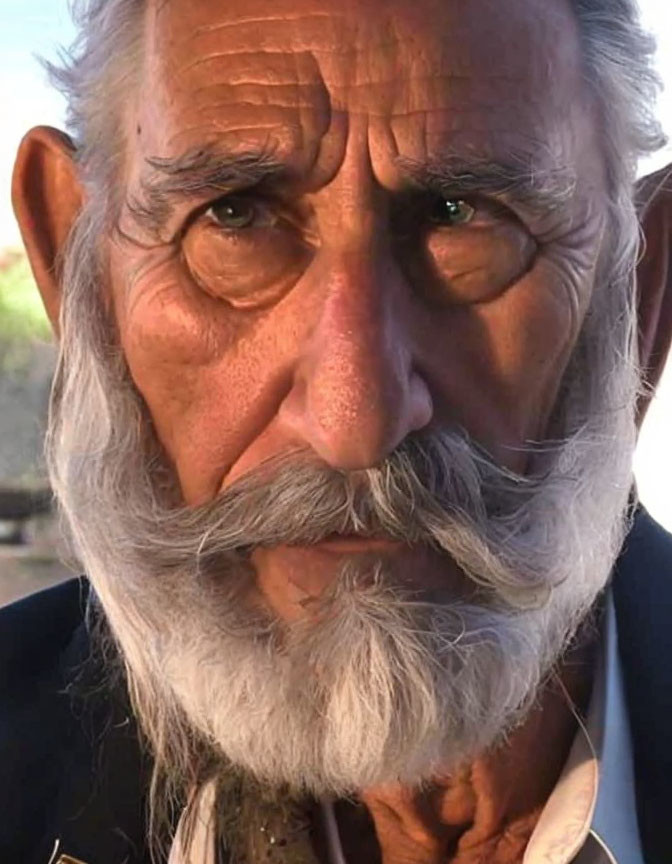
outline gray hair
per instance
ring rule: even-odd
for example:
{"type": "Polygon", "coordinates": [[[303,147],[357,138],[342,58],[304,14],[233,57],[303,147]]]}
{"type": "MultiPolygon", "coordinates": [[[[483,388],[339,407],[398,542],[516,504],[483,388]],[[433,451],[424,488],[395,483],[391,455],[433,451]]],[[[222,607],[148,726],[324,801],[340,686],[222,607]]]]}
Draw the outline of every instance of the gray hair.
{"type": "Polygon", "coordinates": [[[636,158],[656,148],[662,139],[651,110],[657,82],[650,63],[654,44],[641,30],[632,0],[573,0],[584,41],[586,77],[601,106],[612,190],[612,233],[602,255],[591,305],[559,399],[546,454],[535,451],[537,473],[521,478],[500,469],[458,434],[411,441],[382,466],[365,473],[365,509],[357,509],[348,479],[292,464],[265,485],[243,487],[202,511],[170,508],[163,499],[161,457],[144,404],[132,384],[99,293],[104,275],[97,244],[114,201],[108,195],[123,149],[120,119],[142,64],[142,0],[77,0],[73,11],[80,30],[74,48],[51,74],[69,98],[69,129],[74,136],[83,180],[91,190],[63,263],[64,305],[60,362],[53,393],[48,453],[52,482],[82,558],[124,657],[133,702],[156,757],[155,777],[172,771],[175,788],[191,777],[203,742],[264,779],[337,792],[396,777],[419,782],[435,768],[449,740],[455,759],[479,751],[517,721],[607,579],[624,535],[635,436],[636,324],[632,278],[637,251],[637,228],[631,193],[636,158]],[[272,543],[292,530],[297,537],[365,526],[407,539],[428,539],[455,559],[488,601],[479,606],[416,602],[395,592],[394,579],[377,574],[370,584],[356,585],[359,574],[346,573],[326,600],[338,610],[317,633],[289,631],[286,653],[267,651],[275,632],[268,622],[245,621],[233,580],[226,590],[208,575],[245,544],[272,543]],[[295,669],[322,668],[330,686],[319,691],[321,679],[297,681],[295,669]],[[249,715],[248,693],[258,693],[257,712],[249,715]],[[276,731],[275,747],[254,729],[276,731]],[[296,526],[286,523],[296,507],[296,526]]]}
{"type": "Polygon", "coordinates": [[[146,409],[128,374],[100,295],[101,268],[94,240],[100,230],[95,200],[86,202],[64,262],[65,301],[60,362],[53,393],[48,445],[49,474],[80,556],[123,657],[133,706],[154,755],[151,838],[159,838],[170,800],[232,762],[267,782],[336,795],[382,782],[418,782],[485,749],[519,721],[607,581],[625,534],[635,436],[634,411],[638,380],[632,356],[636,321],[629,279],[614,271],[612,256],[603,256],[595,293],[554,417],[554,440],[532,450],[532,470],[523,477],[499,467],[455,429],[409,439],[381,465],[351,477],[287,454],[285,464],[241,481],[200,509],[174,506],[175,478],[163,461],[146,409]],[[439,550],[461,566],[470,596],[418,596],[404,590],[399,575],[373,562],[370,571],[343,573],[318,611],[319,626],[290,626],[250,614],[243,597],[253,578],[245,550],[285,542],[312,542],[335,531],[377,532],[439,550]]]}
{"type": "Polygon", "coordinates": [[[633,180],[638,159],[660,148],[666,140],[654,111],[655,102],[661,83],[653,65],[656,44],[654,38],[642,28],[637,0],[571,0],[578,21],[584,56],[586,82],[595,95],[603,126],[605,155],[612,190],[633,180]]]}

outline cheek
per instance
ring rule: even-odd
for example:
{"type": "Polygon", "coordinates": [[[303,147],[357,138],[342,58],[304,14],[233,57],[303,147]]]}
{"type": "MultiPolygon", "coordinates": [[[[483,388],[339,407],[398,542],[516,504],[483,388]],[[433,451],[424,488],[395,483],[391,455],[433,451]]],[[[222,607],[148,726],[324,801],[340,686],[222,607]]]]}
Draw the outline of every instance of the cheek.
{"type": "Polygon", "coordinates": [[[542,438],[580,326],[579,305],[570,281],[541,256],[528,274],[493,301],[449,309],[441,323],[442,339],[438,341],[436,329],[433,342],[443,344],[443,350],[425,361],[431,372],[433,388],[442,393],[438,420],[460,424],[504,464],[516,470],[524,469],[525,458],[518,450],[527,440],[542,438]]]}
{"type": "Polygon", "coordinates": [[[502,220],[480,230],[469,228],[448,232],[435,232],[427,244],[427,256],[431,264],[428,270],[426,282],[428,294],[438,301],[459,304],[470,304],[483,303],[493,300],[518,280],[530,266],[536,250],[535,243],[529,234],[521,225],[510,220],[502,220]]]}
{"type": "Polygon", "coordinates": [[[196,224],[186,235],[183,246],[184,259],[200,288],[212,297],[223,300],[236,309],[253,309],[276,303],[289,291],[309,263],[310,253],[296,232],[279,226],[269,226],[265,228],[250,228],[236,232],[219,230],[211,226],[196,224]]]}
{"type": "Polygon", "coordinates": [[[242,313],[202,293],[193,283],[175,255],[135,271],[137,277],[127,280],[125,291],[115,290],[122,344],[130,373],[150,412],[159,439],[176,468],[186,502],[193,504],[205,502],[216,494],[224,474],[246,444],[248,438],[265,423],[286,376],[288,348],[295,342],[289,321],[275,320],[271,327],[268,314],[242,313]]]}
{"type": "Polygon", "coordinates": [[[575,292],[566,285],[542,258],[531,272],[498,300],[481,308],[480,322],[488,341],[491,367],[509,404],[509,411],[513,405],[526,434],[539,435],[555,400],[557,391],[579,331],[579,310],[575,292]]]}
{"type": "Polygon", "coordinates": [[[198,291],[184,273],[176,257],[171,255],[140,270],[127,280],[123,296],[116,292],[122,344],[133,379],[143,394],[151,398],[157,393],[169,405],[187,403],[193,399],[194,387],[200,373],[216,362],[222,354],[232,349],[241,336],[235,320],[224,315],[222,305],[198,291]]]}

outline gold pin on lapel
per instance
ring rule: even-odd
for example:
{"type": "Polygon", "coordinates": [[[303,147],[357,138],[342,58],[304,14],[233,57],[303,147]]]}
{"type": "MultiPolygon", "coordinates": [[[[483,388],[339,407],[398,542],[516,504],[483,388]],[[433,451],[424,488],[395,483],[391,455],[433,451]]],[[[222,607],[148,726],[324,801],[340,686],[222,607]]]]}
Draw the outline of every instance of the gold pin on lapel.
{"type": "Polygon", "coordinates": [[[61,844],[60,839],[56,838],[54,845],[48,864],[87,864],[84,862],[71,856],[62,853],[57,860],[56,855],[57,855],[61,844]]]}

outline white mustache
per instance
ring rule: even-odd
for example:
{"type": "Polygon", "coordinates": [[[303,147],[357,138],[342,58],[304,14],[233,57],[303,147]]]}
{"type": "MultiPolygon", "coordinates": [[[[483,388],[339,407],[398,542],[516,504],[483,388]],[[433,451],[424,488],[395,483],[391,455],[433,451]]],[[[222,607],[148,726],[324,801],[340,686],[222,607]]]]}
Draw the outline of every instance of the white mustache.
{"type": "Polygon", "coordinates": [[[230,486],[210,503],[197,507],[137,508],[127,513],[127,523],[123,530],[128,548],[152,549],[152,565],[156,572],[179,572],[197,565],[201,574],[215,574],[247,559],[255,547],[314,544],[334,534],[381,536],[413,545],[427,545],[451,557],[474,581],[496,591],[504,601],[521,608],[542,604],[553,584],[539,564],[540,556],[552,558],[557,550],[552,543],[546,552],[542,541],[548,532],[534,530],[531,511],[540,495],[551,499],[563,477],[521,476],[499,466],[460,430],[420,433],[408,439],[378,467],[351,473],[334,470],[304,453],[295,453],[271,460],[230,486]]]}

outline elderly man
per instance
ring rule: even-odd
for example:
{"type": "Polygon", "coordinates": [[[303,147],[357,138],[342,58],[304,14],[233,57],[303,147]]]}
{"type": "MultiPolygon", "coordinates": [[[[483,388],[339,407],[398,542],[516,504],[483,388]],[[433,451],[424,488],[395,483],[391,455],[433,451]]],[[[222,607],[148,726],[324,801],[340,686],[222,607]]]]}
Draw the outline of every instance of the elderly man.
{"type": "Polygon", "coordinates": [[[69,97],[71,138],[48,128],[33,129],[19,148],[13,198],[35,275],[61,344],[48,439],[50,477],[87,577],[8,608],[1,615],[2,862],[127,862],[385,864],[592,864],[672,861],[672,641],[672,540],[635,505],[631,467],[637,424],[661,368],[672,329],[668,288],[671,196],[663,173],[633,192],[635,160],[661,144],[650,106],[657,86],[632,0],[91,0],[78,7],[79,41],[53,77],[69,97]],[[649,244],[636,283],[642,224],[649,244]]]}

